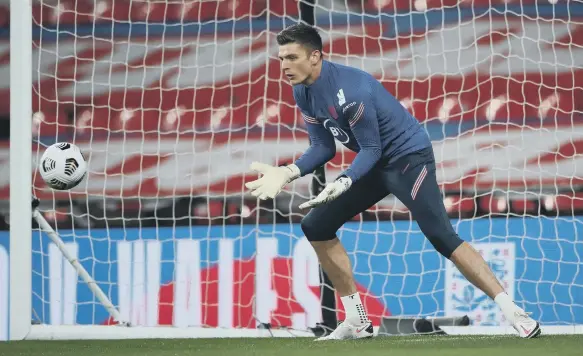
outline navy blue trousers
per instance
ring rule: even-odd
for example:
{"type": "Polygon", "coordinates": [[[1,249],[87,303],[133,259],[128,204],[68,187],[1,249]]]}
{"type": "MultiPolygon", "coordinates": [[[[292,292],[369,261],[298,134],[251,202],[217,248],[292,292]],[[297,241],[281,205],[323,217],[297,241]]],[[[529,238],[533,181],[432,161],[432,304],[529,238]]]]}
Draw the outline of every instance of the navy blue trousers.
{"type": "Polygon", "coordinates": [[[352,185],[350,189],[333,201],[313,208],[304,218],[300,224],[307,239],[311,241],[326,241],[335,238],[337,230],[347,221],[369,208],[390,194],[394,195],[407,207],[418,224],[421,230],[439,253],[449,258],[454,250],[463,242],[454,230],[446,211],[443,200],[436,178],[436,168],[433,150],[431,147],[404,156],[392,163],[379,162],[372,171],[352,185]]]}

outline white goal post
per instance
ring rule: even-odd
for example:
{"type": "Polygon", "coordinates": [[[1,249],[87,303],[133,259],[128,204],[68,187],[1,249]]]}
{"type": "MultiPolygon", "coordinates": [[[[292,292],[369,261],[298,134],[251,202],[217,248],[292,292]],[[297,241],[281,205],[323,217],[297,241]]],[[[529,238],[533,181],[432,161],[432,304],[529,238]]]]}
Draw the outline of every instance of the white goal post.
{"type": "Polygon", "coordinates": [[[31,242],[32,228],[31,224],[32,212],[30,201],[32,182],[31,170],[32,154],[32,121],[27,118],[32,118],[32,46],[27,44],[32,44],[32,9],[29,1],[10,0],[10,101],[10,174],[10,249],[9,268],[10,272],[9,305],[9,324],[6,336],[12,340],[22,340],[29,334],[32,317],[31,303],[32,289],[32,246],[31,242]]]}
{"type": "MultiPolygon", "coordinates": [[[[298,17],[298,1],[206,0],[10,0],[10,39],[0,45],[10,56],[10,106],[7,110],[10,116],[10,147],[0,145],[0,165],[9,161],[9,180],[0,175],[0,217],[9,216],[10,233],[0,230],[0,340],[109,339],[224,337],[314,337],[313,328],[322,322],[321,278],[316,254],[303,236],[299,222],[306,212],[297,209],[310,195],[310,176],[293,183],[273,202],[258,202],[246,193],[243,183],[253,178],[247,171],[251,160],[283,165],[307,148],[306,128],[294,104],[291,87],[280,74],[275,34],[298,17]],[[33,171],[46,144],[67,140],[78,145],[88,159],[89,173],[85,181],[68,193],[49,190],[33,171]],[[40,205],[31,207],[31,194],[39,197],[40,205]]],[[[433,143],[444,202],[457,232],[480,251],[513,298],[542,323],[544,334],[583,334],[583,105],[583,2],[477,0],[375,1],[322,0],[315,5],[316,25],[323,37],[326,59],[370,71],[425,126],[433,143]]],[[[390,196],[346,224],[338,233],[351,258],[358,287],[377,333],[393,333],[387,325],[397,320],[469,317],[472,326],[440,326],[448,335],[515,334],[492,302],[465,280],[451,263],[437,254],[399,201],[390,196]]],[[[355,156],[338,143],[338,154],[326,167],[328,181],[347,167],[355,156]]],[[[0,75],[9,71],[0,52],[0,75]]],[[[340,319],[344,317],[340,302],[333,310],[340,319]]]]}

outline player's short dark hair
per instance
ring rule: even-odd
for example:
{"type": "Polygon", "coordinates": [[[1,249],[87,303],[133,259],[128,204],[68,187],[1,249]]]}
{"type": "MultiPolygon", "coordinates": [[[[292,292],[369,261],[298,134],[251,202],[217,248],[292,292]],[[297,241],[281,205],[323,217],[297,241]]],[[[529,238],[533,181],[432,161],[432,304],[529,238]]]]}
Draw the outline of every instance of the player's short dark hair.
{"type": "Polygon", "coordinates": [[[322,52],[322,39],[316,28],[303,23],[299,23],[290,26],[281,31],[277,36],[277,41],[280,46],[292,43],[296,43],[301,45],[311,52],[315,50],[322,52]]]}

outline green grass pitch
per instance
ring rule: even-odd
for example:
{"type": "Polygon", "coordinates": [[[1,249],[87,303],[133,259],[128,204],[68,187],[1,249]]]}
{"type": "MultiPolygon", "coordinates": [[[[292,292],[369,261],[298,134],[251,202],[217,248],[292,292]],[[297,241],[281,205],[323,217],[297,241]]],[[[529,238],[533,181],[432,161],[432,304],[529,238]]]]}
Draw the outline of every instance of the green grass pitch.
{"type": "Polygon", "coordinates": [[[509,336],[435,336],[381,337],[373,339],[352,341],[314,342],[309,338],[271,338],[209,339],[90,341],[28,341],[0,343],[0,356],[7,356],[137,356],[246,356],[255,355],[294,356],[325,355],[386,356],[464,356],[475,355],[546,356],[555,355],[568,356],[583,355],[583,335],[575,336],[543,336],[537,339],[527,340],[509,336]]]}

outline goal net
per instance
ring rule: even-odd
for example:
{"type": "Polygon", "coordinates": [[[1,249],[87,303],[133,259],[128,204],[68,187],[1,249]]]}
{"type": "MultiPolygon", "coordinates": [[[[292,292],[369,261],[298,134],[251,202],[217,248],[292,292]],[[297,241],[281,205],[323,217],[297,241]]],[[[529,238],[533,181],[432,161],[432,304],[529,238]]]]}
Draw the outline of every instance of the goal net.
{"type": "MultiPolygon", "coordinates": [[[[243,185],[256,177],[248,171],[252,160],[276,165],[294,161],[308,146],[306,128],[278,62],[275,35],[301,15],[298,1],[206,0],[45,0],[33,2],[33,137],[33,167],[47,145],[61,140],[79,144],[88,161],[89,177],[69,193],[49,190],[35,173],[34,193],[41,201],[39,210],[125,320],[136,326],[210,327],[225,330],[256,328],[263,324],[303,331],[322,322],[321,277],[318,261],[299,224],[305,213],[297,207],[309,198],[313,182],[309,175],[291,184],[273,201],[256,201],[243,185]]],[[[447,0],[316,1],[314,20],[325,42],[325,59],[363,69],[377,77],[425,127],[433,142],[444,201],[457,233],[481,252],[512,297],[546,327],[583,325],[583,218],[583,4],[577,1],[447,0]]],[[[426,240],[404,206],[391,195],[346,224],[338,233],[352,261],[354,274],[367,311],[377,328],[392,317],[443,317],[468,315],[473,326],[506,328],[507,323],[491,300],[472,286],[426,240]]],[[[53,242],[34,225],[32,259],[32,322],[54,326],[113,324],[111,316],[53,242]]],[[[330,182],[356,155],[338,144],[338,154],[326,167],[326,177],[330,182]]],[[[0,273],[10,253],[0,236],[0,273]]],[[[8,200],[8,178],[1,177],[0,194],[8,200]]],[[[7,278],[0,278],[0,296],[8,290],[7,278]]],[[[7,39],[3,40],[1,62],[8,54],[7,39]]],[[[339,320],[343,319],[341,303],[334,304],[339,320]]],[[[1,146],[0,156],[8,158],[8,145],[1,146]]],[[[7,103],[0,106],[8,114],[7,103]]]]}

